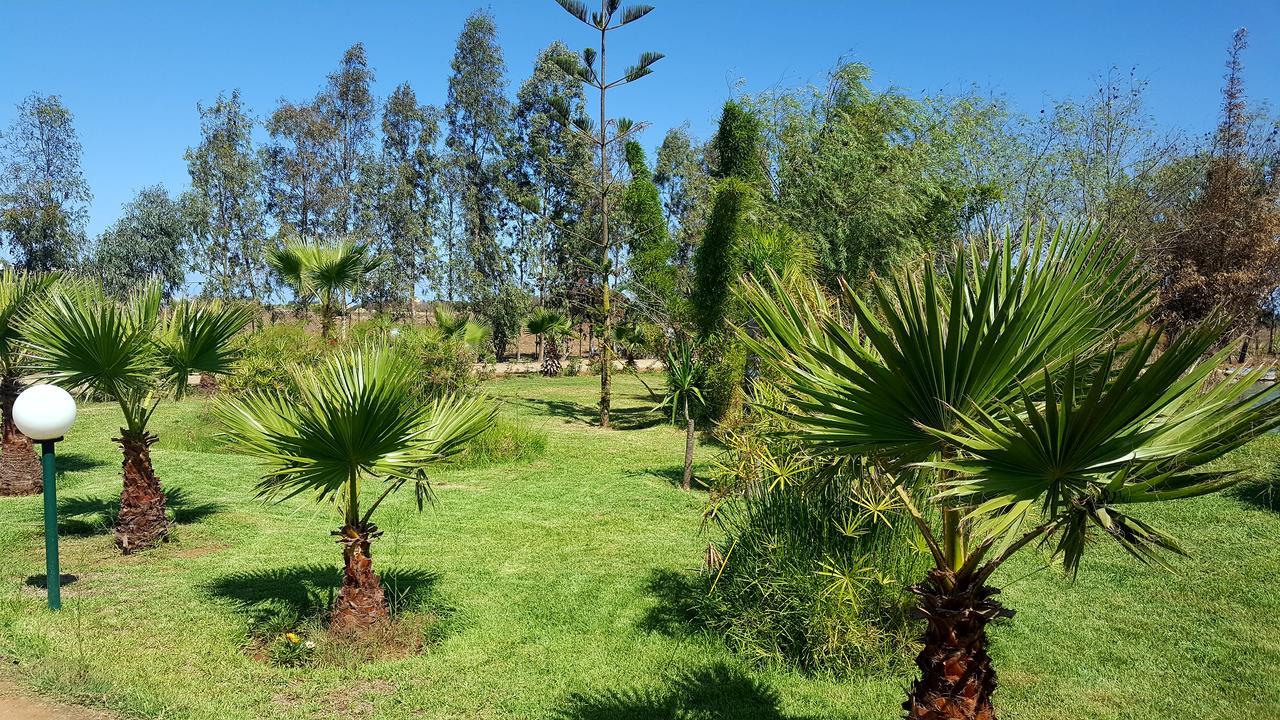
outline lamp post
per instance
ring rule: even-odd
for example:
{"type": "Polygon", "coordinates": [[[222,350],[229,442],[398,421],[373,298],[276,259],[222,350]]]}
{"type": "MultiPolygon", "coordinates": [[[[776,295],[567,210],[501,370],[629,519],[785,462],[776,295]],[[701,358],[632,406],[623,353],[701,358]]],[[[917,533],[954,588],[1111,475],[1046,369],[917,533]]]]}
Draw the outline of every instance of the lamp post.
{"type": "Polygon", "coordinates": [[[56,471],[54,447],[56,442],[61,440],[76,418],[76,406],[72,397],[64,389],[48,384],[30,386],[16,397],[13,407],[13,419],[19,430],[29,438],[40,443],[42,459],[46,556],[46,581],[49,610],[59,610],[61,605],[56,511],[57,507],[55,481],[56,471]]]}

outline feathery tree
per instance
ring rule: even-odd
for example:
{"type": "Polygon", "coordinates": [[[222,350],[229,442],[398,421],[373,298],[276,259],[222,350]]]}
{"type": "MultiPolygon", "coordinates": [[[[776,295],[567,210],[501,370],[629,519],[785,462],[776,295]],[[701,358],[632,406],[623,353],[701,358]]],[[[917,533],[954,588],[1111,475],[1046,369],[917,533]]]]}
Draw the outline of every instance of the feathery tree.
{"type": "Polygon", "coordinates": [[[359,290],[382,261],[381,256],[371,256],[368,245],[357,243],[347,239],[331,242],[312,242],[296,239],[268,252],[267,262],[283,281],[291,287],[299,301],[314,300],[318,302],[322,338],[329,339],[339,316],[347,311],[345,298],[359,290]]]}
{"type": "Polygon", "coordinates": [[[314,239],[335,225],[334,217],[337,210],[347,202],[342,195],[333,147],[340,142],[337,129],[332,123],[321,97],[309,102],[297,104],[282,100],[265,124],[272,141],[262,151],[269,211],[274,215],[279,228],[290,230],[303,239],[314,239]]]}
{"type": "Polygon", "coordinates": [[[386,280],[374,284],[386,287],[386,295],[404,299],[412,318],[419,281],[424,277],[435,285],[438,281],[438,257],[432,240],[438,197],[437,179],[439,159],[434,150],[438,137],[438,111],[433,107],[420,105],[411,86],[407,82],[397,87],[385,103],[382,121],[383,138],[379,188],[375,207],[380,240],[375,245],[378,254],[387,258],[378,271],[386,280]]]}
{"type": "Polygon", "coordinates": [[[338,69],[329,75],[327,85],[317,100],[327,122],[333,129],[332,139],[334,147],[330,154],[333,159],[334,185],[336,197],[330,232],[342,235],[354,233],[368,199],[362,197],[362,184],[358,175],[373,135],[372,123],[376,112],[376,106],[370,87],[374,79],[374,72],[369,66],[363,43],[358,42],[345,51],[338,69]]]}
{"type": "Polygon", "coordinates": [[[651,66],[664,56],[660,53],[646,51],[615,80],[608,79],[606,41],[609,33],[642,18],[654,9],[649,5],[633,5],[622,9],[620,0],[601,0],[599,12],[589,11],[583,0],[555,0],[558,4],[570,14],[599,33],[599,47],[583,49],[581,62],[572,57],[557,58],[557,62],[569,76],[598,92],[599,108],[598,120],[595,128],[586,116],[572,116],[566,102],[558,102],[558,121],[575,129],[594,144],[599,163],[599,173],[595,189],[599,212],[598,268],[600,276],[600,312],[602,321],[600,423],[605,430],[610,426],[613,320],[611,301],[612,246],[610,239],[609,210],[611,189],[614,183],[610,170],[610,155],[616,145],[624,143],[644,126],[625,118],[608,119],[606,101],[608,90],[636,81],[652,73],[651,66]]]}
{"type": "Polygon", "coordinates": [[[14,422],[12,412],[14,402],[24,387],[23,379],[27,358],[21,338],[21,329],[27,315],[58,278],[53,274],[37,274],[5,268],[0,274],[0,411],[2,415],[2,438],[0,442],[0,496],[36,494],[43,488],[41,463],[34,450],[32,441],[20,432],[14,422]]]}
{"type": "Polygon", "coordinates": [[[187,249],[190,226],[182,206],[171,198],[162,185],[155,185],[142,189],[124,208],[123,216],[98,238],[88,267],[110,297],[123,300],[138,286],[153,278],[160,282],[164,300],[169,301],[185,282],[187,263],[187,249]]]}
{"type": "Polygon", "coordinates": [[[246,306],[180,301],[161,314],[161,285],[153,282],[139,289],[125,303],[116,303],[85,287],[65,287],[40,300],[20,328],[21,341],[30,355],[29,368],[50,382],[74,391],[89,391],[118,403],[125,424],[116,440],[123,454],[123,486],[115,531],[115,543],[126,554],[151,547],[167,538],[169,525],[165,510],[166,498],[151,462],[149,449],[159,438],[146,429],[159,402],[167,395],[182,398],[192,373],[221,374],[229,371],[238,353],[231,340],[252,320],[253,314],[246,306]]]}
{"type": "Polygon", "coordinates": [[[670,239],[659,193],[646,160],[644,150],[637,141],[628,141],[625,146],[625,155],[632,177],[623,195],[620,205],[629,230],[629,262],[633,282],[632,293],[643,304],[668,311],[676,298],[676,278],[673,263],[677,245],[670,239]]]}
{"type": "Polygon", "coordinates": [[[385,592],[372,564],[371,545],[383,532],[371,521],[381,502],[407,484],[414,485],[419,511],[432,496],[425,470],[452,458],[473,438],[493,424],[496,411],[480,399],[449,396],[424,404],[415,394],[416,368],[388,348],[351,349],[326,361],[320,368],[293,368],[298,389],[297,398],[263,390],[220,402],[217,411],[227,437],[241,451],[266,463],[265,472],[257,487],[259,497],[279,502],[300,495],[310,495],[316,503],[336,506],[344,521],[333,534],[343,549],[344,571],[340,589],[333,603],[329,628],[335,634],[360,634],[386,623],[391,618],[385,592]]]}
{"type": "Polygon", "coordinates": [[[791,403],[779,409],[788,435],[819,457],[867,459],[897,481],[901,505],[913,517],[935,566],[913,590],[926,628],[917,664],[920,674],[904,704],[906,717],[921,720],[992,720],[996,676],[988,651],[987,624],[1013,614],[996,600],[991,576],[1013,555],[1034,543],[1051,546],[1072,574],[1095,535],[1111,539],[1142,562],[1163,562],[1160,551],[1184,552],[1173,537],[1131,514],[1127,506],[1192,497],[1222,489],[1237,479],[1231,468],[1204,465],[1280,425],[1280,396],[1252,399],[1250,391],[1265,369],[1226,379],[1217,371],[1226,351],[1204,362],[1222,327],[1211,323],[1181,334],[1160,354],[1160,331],[1137,329],[1155,300],[1155,287],[1133,252],[1096,229],[1028,230],[964,247],[940,276],[931,261],[874,283],[871,301],[845,286],[842,299],[857,324],[782,292],[775,280],[746,286],[743,299],[762,334],[744,340],[778,371],[791,403]]]}
{"type": "Polygon", "coordinates": [[[93,197],[81,171],[81,146],[73,124],[73,117],[59,96],[42,96],[33,94],[17,106],[18,114],[9,130],[0,136],[0,235],[13,253],[18,266],[28,270],[43,271],[68,268],[73,265],[85,240],[84,225],[87,218],[87,205],[93,197]]]}
{"type": "Polygon", "coordinates": [[[505,66],[493,18],[488,12],[478,11],[468,17],[458,40],[451,66],[453,71],[448,84],[448,97],[444,110],[448,126],[446,142],[456,174],[454,187],[463,233],[461,245],[449,260],[463,266],[449,271],[457,284],[450,294],[473,299],[485,292],[496,292],[507,275],[507,259],[499,245],[499,231],[502,224],[501,167],[509,114],[505,88],[505,66]]]}
{"type": "Polygon", "coordinates": [[[204,276],[203,295],[225,299],[248,297],[259,303],[264,302],[270,292],[265,263],[266,241],[264,209],[261,198],[263,168],[253,148],[252,134],[253,122],[247,113],[237,89],[228,96],[220,94],[212,106],[196,104],[201,121],[201,143],[184,154],[192,186],[181,198],[194,240],[191,253],[194,267],[204,276]]]}

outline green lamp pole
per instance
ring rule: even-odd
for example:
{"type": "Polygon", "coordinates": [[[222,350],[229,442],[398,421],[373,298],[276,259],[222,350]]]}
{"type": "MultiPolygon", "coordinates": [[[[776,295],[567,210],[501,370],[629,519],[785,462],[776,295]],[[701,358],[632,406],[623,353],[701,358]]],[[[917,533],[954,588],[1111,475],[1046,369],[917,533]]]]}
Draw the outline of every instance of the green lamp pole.
{"type": "Polygon", "coordinates": [[[61,580],[58,545],[55,444],[63,437],[75,419],[76,407],[73,398],[63,389],[52,385],[43,384],[33,386],[23,391],[14,402],[13,417],[18,429],[31,439],[40,443],[42,459],[46,561],[46,584],[49,610],[59,610],[61,606],[61,580]]]}

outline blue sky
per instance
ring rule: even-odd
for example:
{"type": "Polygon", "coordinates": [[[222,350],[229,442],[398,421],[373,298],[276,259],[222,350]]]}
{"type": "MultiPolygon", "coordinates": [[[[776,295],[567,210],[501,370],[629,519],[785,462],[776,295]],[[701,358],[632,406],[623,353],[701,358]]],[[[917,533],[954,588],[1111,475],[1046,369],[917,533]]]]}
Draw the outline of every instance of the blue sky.
{"type": "MultiPolygon", "coordinates": [[[[1280,2],[1273,0],[1054,2],[978,2],[903,0],[897,2],[650,0],[658,7],[649,17],[613,35],[616,67],[649,48],[667,54],[653,75],[610,96],[615,112],[654,123],[644,141],[654,147],[668,127],[687,122],[699,138],[709,134],[722,103],[740,85],[748,91],[818,81],[841,55],[870,64],[877,87],[892,85],[914,93],[961,91],[973,86],[1006,97],[1019,111],[1034,112],[1056,98],[1089,92],[1095,78],[1113,66],[1148,79],[1150,110],[1164,125],[1197,134],[1213,128],[1226,48],[1235,27],[1249,27],[1252,42],[1246,56],[1246,85],[1252,101],[1280,100],[1280,2]]],[[[32,91],[61,95],[73,112],[84,149],[83,168],[95,196],[90,215],[91,236],[110,224],[138,188],[160,181],[175,193],[188,183],[182,152],[198,140],[197,102],[238,87],[257,116],[266,116],[279,98],[303,99],[314,95],[347,46],[363,40],[377,75],[376,93],[383,97],[399,82],[410,81],[424,102],[443,103],[453,45],[467,13],[487,7],[497,19],[512,94],[527,74],[537,51],[559,37],[576,50],[592,40],[587,30],[549,0],[309,2],[135,2],[0,0],[0,126],[9,126],[17,103],[32,91]]]]}

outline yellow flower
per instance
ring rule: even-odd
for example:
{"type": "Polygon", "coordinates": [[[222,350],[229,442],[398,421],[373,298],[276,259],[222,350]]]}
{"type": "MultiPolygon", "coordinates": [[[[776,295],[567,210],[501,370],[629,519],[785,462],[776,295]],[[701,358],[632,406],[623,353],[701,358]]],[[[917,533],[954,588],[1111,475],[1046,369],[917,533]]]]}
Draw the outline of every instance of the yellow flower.
{"type": "Polygon", "coordinates": [[[300,638],[296,633],[290,632],[285,634],[285,639],[291,643],[296,645],[300,643],[300,638]]]}

